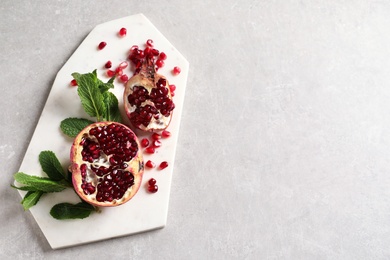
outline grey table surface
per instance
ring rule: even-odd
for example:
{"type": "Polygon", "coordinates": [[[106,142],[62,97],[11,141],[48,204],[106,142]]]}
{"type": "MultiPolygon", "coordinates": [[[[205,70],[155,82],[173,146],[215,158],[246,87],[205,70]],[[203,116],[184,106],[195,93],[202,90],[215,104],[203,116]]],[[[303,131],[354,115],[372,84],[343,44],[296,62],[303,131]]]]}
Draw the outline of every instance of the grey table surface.
{"type": "Polygon", "coordinates": [[[0,171],[4,179],[0,184],[0,259],[165,259],[390,259],[390,1],[307,0],[243,1],[228,0],[204,1],[83,1],[45,0],[39,1],[3,0],[0,9],[1,94],[0,171]],[[52,250],[30,213],[22,210],[19,193],[10,188],[14,173],[18,170],[57,72],[94,26],[100,23],[138,13],[144,13],[190,62],[190,69],[175,163],[167,227],[159,230],[60,250],[52,250]]]}

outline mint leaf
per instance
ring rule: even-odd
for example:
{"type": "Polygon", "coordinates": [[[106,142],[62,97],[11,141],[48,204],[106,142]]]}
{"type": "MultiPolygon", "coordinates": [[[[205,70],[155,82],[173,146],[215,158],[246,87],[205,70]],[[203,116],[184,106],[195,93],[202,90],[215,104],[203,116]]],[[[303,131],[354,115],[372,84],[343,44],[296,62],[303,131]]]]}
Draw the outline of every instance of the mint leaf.
{"type": "Polygon", "coordinates": [[[43,171],[48,175],[51,180],[58,181],[64,179],[65,179],[66,176],[64,170],[55,154],[51,151],[42,151],[39,155],[39,161],[41,165],[43,171]]]}
{"type": "Polygon", "coordinates": [[[93,123],[95,123],[94,122],[87,119],[79,118],[67,118],[62,121],[61,122],[60,127],[63,133],[68,136],[73,138],[77,136],[85,127],[93,123]]]}
{"type": "Polygon", "coordinates": [[[18,187],[14,185],[11,185],[11,187],[19,190],[28,191],[41,191],[35,187],[29,186],[22,186],[18,187]]]}
{"type": "Polygon", "coordinates": [[[107,92],[109,89],[114,88],[114,84],[113,84],[115,77],[116,76],[112,77],[107,83],[102,82],[101,80],[97,79],[99,90],[100,90],[102,94],[103,93],[107,92]]]}
{"type": "Polygon", "coordinates": [[[102,117],[104,114],[104,109],[103,96],[99,88],[98,84],[98,80],[96,74],[96,69],[94,72],[85,74],[73,73],[72,75],[77,82],[78,86],[78,94],[81,100],[82,105],[86,113],[92,117],[96,117],[97,121],[101,121],[102,117]]]}
{"type": "Polygon", "coordinates": [[[36,205],[40,198],[44,193],[45,192],[39,191],[28,191],[22,200],[21,203],[23,206],[24,210],[27,210],[33,206],[36,205]]]}
{"type": "Polygon", "coordinates": [[[24,173],[20,172],[17,173],[13,175],[16,181],[38,191],[49,192],[59,192],[70,186],[65,180],[61,181],[54,181],[49,178],[34,176],[28,175],[24,173]]]}
{"type": "Polygon", "coordinates": [[[62,203],[54,205],[50,211],[51,216],[55,218],[60,220],[67,219],[83,219],[87,217],[91,214],[92,211],[95,211],[95,208],[91,205],[85,202],[81,202],[76,204],[66,203],[62,203]]]}
{"type": "Polygon", "coordinates": [[[104,99],[104,103],[106,107],[105,110],[104,120],[110,121],[121,122],[122,119],[121,116],[118,105],[118,100],[114,94],[110,92],[105,92],[103,95],[104,99]]]}

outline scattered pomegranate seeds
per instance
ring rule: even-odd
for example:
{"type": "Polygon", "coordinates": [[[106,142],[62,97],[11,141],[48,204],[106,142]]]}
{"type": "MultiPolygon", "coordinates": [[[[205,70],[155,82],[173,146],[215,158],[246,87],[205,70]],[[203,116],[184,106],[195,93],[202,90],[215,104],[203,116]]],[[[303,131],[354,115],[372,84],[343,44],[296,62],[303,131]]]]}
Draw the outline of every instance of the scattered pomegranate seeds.
{"type": "Polygon", "coordinates": [[[100,42],[98,46],[98,49],[101,50],[105,48],[107,44],[106,42],[100,42]]]}
{"type": "Polygon", "coordinates": [[[147,138],[143,138],[141,141],[141,146],[143,147],[147,147],[149,144],[149,140],[147,138]]]}
{"type": "Polygon", "coordinates": [[[153,178],[151,178],[148,182],[149,185],[155,185],[157,181],[153,178]]]}
{"type": "Polygon", "coordinates": [[[159,56],[159,59],[164,60],[166,60],[167,56],[164,52],[161,52],[159,56]]]}
{"type": "Polygon", "coordinates": [[[139,48],[138,45],[134,45],[130,48],[130,52],[131,52],[138,49],[139,48]]]}
{"type": "Polygon", "coordinates": [[[162,169],[160,170],[167,168],[168,166],[168,162],[164,161],[160,163],[162,164],[159,165],[159,169],[162,169]]]}
{"type": "Polygon", "coordinates": [[[105,68],[109,69],[110,68],[112,67],[112,62],[111,61],[107,61],[105,64],[105,68]]]}
{"type": "Polygon", "coordinates": [[[159,68],[162,68],[164,65],[164,61],[162,59],[158,59],[156,62],[156,66],[159,68]]]}
{"type": "Polygon", "coordinates": [[[182,70],[178,67],[176,65],[173,69],[173,71],[172,71],[174,75],[179,75],[181,71],[182,70]]]}
{"type": "Polygon", "coordinates": [[[169,88],[171,92],[174,92],[176,90],[176,86],[174,84],[170,84],[172,85],[169,85],[169,88]]]}
{"type": "Polygon", "coordinates": [[[157,148],[161,146],[162,142],[161,144],[161,141],[157,140],[154,140],[152,143],[152,147],[153,147],[157,148]]]}
{"type": "Polygon", "coordinates": [[[121,67],[117,67],[119,68],[116,68],[115,73],[118,77],[119,76],[123,75],[123,69],[121,67]]]}
{"type": "Polygon", "coordinates": [[[111,78],[111,77],[115,76],[115,72],[112,70],[107,70],[106,72],[107,76],[111,78]]]}
{"type": "Polygon", "coordinates": [[[127,29],[125,28],[121,28],[119,31],[119,36],[124,37],[122,36],[126,36],[127,32],[127,29]]]}
{"type": "Polygon", "coordinates": [[[76,80],[74,78],[72,81],[71,79],[70,85],[73,86],[77,86],[78,85],[76,80]]]}
{"type": "Polygon", "coordinates": [[[124,61],[120,63],[118,67],[122,69],[125,69],[128,65],[129,64],[125,61],[124,61]]]}
{"type": "Polygon", "coordinates": [[[157,133],[153,133],[151,137],[152,137],[153,140],[158,140],[162,137],[157,133]]]}
{"type": "Polygon", "coordinates": [[[158,190],[158,186],[156,185],[151,185],[148,187],[148,191],[152,193],[156,193],[158,190]]]}
{"type": "Polygon", "coordinates": [[[156,166],[155,163],[150,160],[149,160],[145,163],[146,167],[150,168],[154,168],[156,166]]]}
{"type": "Polygon", "coordinates": [[[153,147],[147,147],[145,150],[146,153],[150,154],[154,154],[155,152],[155,148],[153,147]]]}
{"type": "Polygon", "coordinates": [[[162,136],[162,137],[166,138],[171,136],[171,133],[169,131],[165,130],[163,130],[161,134],[162,136]]]}
{"type": "Polygon", "coordinates": [[[129,77],[125,74],[124,74],[120,76],[120,80],[124,83],[128,83],[127,82],[129,79],[129,77]]]}
{"type": "Polygon", "coordinates": [[[153,47],[153,40],[149,39],[146,41],[147,46],[152,47],[153,47]]]}

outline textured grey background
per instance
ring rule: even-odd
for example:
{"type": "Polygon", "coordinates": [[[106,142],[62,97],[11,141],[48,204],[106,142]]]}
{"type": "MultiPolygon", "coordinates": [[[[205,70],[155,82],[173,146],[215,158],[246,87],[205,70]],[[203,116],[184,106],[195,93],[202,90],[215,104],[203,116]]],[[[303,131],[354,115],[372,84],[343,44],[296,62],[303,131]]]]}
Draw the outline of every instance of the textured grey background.
{"type": "Polygon", "coordinates": [[[1,182],[0,224],[0,259],[139,259],[390,259],[390,7],[390,1],[301,0],[247,1],[220,0],[210,1],[117,1],[84,1],[46,0],[38,1],[2,0],[0,11],[1,92],[0,171],[4,178],[1,182]],[[21,162],[57,72],[93,27],[97,24],[137,13],[144,13],[191,63],[175,166],[167,227],[161,230],[56,251],[52,251],[29,212],[24,212],[19,203],[19,194],[9,186],[21,162]]]}

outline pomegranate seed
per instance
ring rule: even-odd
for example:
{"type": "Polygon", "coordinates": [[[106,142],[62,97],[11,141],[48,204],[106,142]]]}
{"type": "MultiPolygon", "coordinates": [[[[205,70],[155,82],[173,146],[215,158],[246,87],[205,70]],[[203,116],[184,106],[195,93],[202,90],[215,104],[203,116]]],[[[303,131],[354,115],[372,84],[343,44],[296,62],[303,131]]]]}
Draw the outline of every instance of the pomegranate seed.
{"type": "Polygon", "coordinates": [[[166,138],[171,136],[171,133],[169,131],[165,130],[163,130],[161,134],[162,136],[162,137],[166,138]]]}
{"type": "Polygon", "coordinates": [[[161,52],[159,56],[159,59],[164,60],[166,60],[167,56],[164,52],[161,52]]]}
{"type": "Polygon", "coordinates": [[[123,71],[121,67],[117,67],[119,68],[116,68],[115,73],[118,77],[119,76],[123,75],[123,71]]]}
{"type": "Polygon", "coordinates": [[[159,140],[161,137],[159,134],[155,133],[152,134],[152,139],[155,140],[159,140]]]}
{"type": "Polygon", "coordinates": [[[153,147],[157,148],[161,146],[162,142],[161,144],[161,141],[157,140],[154,140],[152,143],[152,147],[153,147]]]}
{"type": "Polygon", "coordinates": [[[125,37],[127,33],[127,29],[125,28],[121,28],[119,31],[119,35],[123,37],[124,35],[125,37]]]}
{"type": "Polygon", "coordinates": [[[150,186],[155,185],[157,181],[153,178],[151,178],[148,182],[148,183],[150,186]]]}
{"type": "Polygon", "coordinates": [[[162,164],[159,165],[159,167],[161,170],[167,168],[168,166],[168,162],[164,161],[160,163],[162,164]]]}
{"type": "Polygon", "coordinates": [[[70,83],[71,85],[72,86],[77,86],[77,82],[74,78],[73,81],[72,79],[70,83]]]}
{"type": "Polygon", "coordinates": [[[99,50],[101,50],[105,48],[107,44],[106,42],[100,42],[98,46],[99,50]]]}
{"type": "Polygon", "coordinates": [[[181,71],[182,70],[178,67],[176,65],[173,69],[173,74],[175,75],[179,75],[181,71]]]}
{"type": "Polygon", "coordinates": [[[120,76],[120,80],[124,83],[128,83],[127,82],[129,78],[126,74],[124,74],[120,76]]]}
{"type": "Polygon", "coordinates": [[[152,193],[156,193],[158,190],[158,186],[156,185],[152,185],[148,187],[148,191],[152,193]]]}
{"type": "Polygon", "coordinates": [[[174,84],[170,84],[172,85],[169,85],[169,88],[171,92],[174,92],[176,90],[176,86],[174,84]]]}
{"type": "Polygon", "coordinates": [[[143,147],[147,147],[149,144],[149,140],[147,138],[143,138],[141,141],[141,146],[143,147]]]}
{"type": "Polygon", "coordinates": [[[156,49],[152,49],[151,51],[153,55],[154,56],[158,56],[159,55],[159,51],[156,49]]]}
{"type": "Polygon", "coordinates": [[[149,39],[146,41],[147,46],[152,47],[153,47],[153,40],[149,39]]]}
{"type": "Polygon", "coordinates": [[[105,69],[106,68],[108,69],[112,67],[112,62],[111,61],[107,61],[105,65],[105,69]]]}
{"type": "Polygon", "coordinates": [[[106,72],[107,76],[111,78],[112,77],[116,74],[115,73],[113,70],[107,70],[106,72]]]}
{"type": "Polygon", "coordinates": [[[164,65],[164,61],[160,59],[159,58],[156,62],[156,65],[158,68],[162,68],[164,65]]]}
{"type": "Polygon", "coordinates": [[[150,154],[154,154],[155,152],[155,148],[153,147],[147,147],[145,150],[146,153],[150,154]]]}
{"type": "Polygon", "coordinates": [[[174,97],[175,95],[175,93],[173,92],[171,92],[171,97],[174,97]]]}
{"type": "Polygon", "coordinates": [[[156,166],[155,163],[150,160],[148,160],[145,165],[149,168],[154,168],[156,166]]]}
{"type": "Polygon", "coordinates": [[[125,69],[128,65],[129,64],[125,61],[124,61],[120,63],[118,67],[122,69],[125,69]]]}

